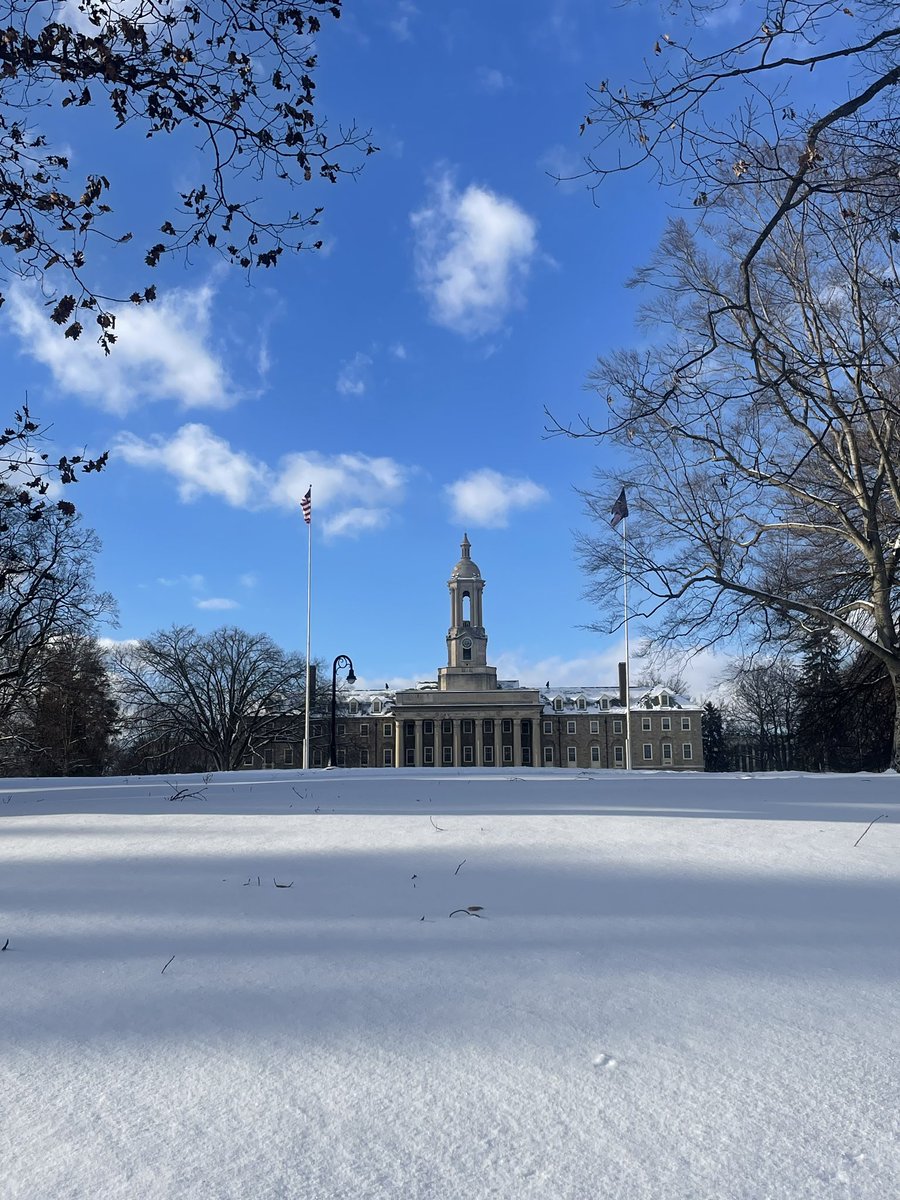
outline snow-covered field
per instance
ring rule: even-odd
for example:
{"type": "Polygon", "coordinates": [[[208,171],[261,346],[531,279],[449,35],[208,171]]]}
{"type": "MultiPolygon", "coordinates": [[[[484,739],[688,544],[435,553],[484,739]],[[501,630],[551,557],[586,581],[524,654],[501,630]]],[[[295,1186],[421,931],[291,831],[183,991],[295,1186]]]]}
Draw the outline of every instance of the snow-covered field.
{"type": "Polygon", "coordinates": [[[900,1195],[900,776],[809,777],[410,771],[263,772],[209,777],[0,781],[0,988],[0,1195],[5,1200],[224,1199],[307,1200],[509,1200],[894,1198],[900,1195]]]}

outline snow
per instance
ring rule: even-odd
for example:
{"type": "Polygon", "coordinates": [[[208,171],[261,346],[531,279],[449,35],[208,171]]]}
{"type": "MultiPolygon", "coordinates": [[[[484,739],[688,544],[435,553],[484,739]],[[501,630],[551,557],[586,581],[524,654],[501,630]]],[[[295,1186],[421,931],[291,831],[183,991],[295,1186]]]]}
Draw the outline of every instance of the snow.
{"type": "Polygon", "coordinates": [[[4,1200],[155,1198],[507,1200],[847,1198],[881,1200],[900,1194],[898,931],[900,779],[896,776],[720,776],[696,774],[410,770],[246,773],[208,777],[0,781],[0,923],[1,1062],[0,1193],[4,1200]]]}

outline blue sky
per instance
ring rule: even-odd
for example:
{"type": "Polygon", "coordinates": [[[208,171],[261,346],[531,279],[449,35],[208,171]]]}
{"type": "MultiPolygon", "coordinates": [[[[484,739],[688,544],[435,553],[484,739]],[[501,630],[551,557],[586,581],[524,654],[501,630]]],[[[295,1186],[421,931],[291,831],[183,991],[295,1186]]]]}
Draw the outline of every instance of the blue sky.
{"type": "MultiPolygon", "coordinates": [[[[11,288],[1,328],[10,399],[27,398],[60,449],[113,450],[108,472],[78,485],[78,507],[103,540],[97,582],[116,596],[122,620],[111,636],[134,639],[177,621],[206,629],[231,621],[301,650],[305,641],[306,537],[298,499],[313,484],[313,656],[351,655],[361,679],[379,684],[431,677],[445,660],[448,579],[465,529],[487,582],[485,606],[490,662],[526,683],[612,683],[621,645],[583,629],[593,618],[573,554],[573,532],[585,525],[575,487],[587,485],[604,452],[593,445],[544,438],[544,406],[566,421],[594,405],[583,384],[597,354],[634,339],[634,297],[623,283],[653,248],[673,201],[644,175],[621,176],[592,197],[583,183],[554,184],[549,172],[576,173],[587,149],[577,132],[587,105],[586,87],[650,50],[665,26],[645,8],[556,0],[546,5],[458,3],[449,11],[403,0],[348,0],[345,19],[327,24],[320,48],[319,103],[332,125],[355,118],[381,148],[358,179],[300,188],[300,205],[325,204],[322,253],[302,255],[250,280],[200,253],[189,266],[168,263],[158,273],[159,303],[121,315],[119,345],[107,361],[89,340],[64,343],[27,287],[11,288]]],[[[110,202],[145,249],[184,178],[194,152],[189,139],[153,142],[108,133],[99,115],[67,109],[50,131],[70,147],[78,170],[105,169],[113,185],[110,202]]],[[[111,287],[132,283],[136,259],[112,254],[99,264],[111,287]]]]}

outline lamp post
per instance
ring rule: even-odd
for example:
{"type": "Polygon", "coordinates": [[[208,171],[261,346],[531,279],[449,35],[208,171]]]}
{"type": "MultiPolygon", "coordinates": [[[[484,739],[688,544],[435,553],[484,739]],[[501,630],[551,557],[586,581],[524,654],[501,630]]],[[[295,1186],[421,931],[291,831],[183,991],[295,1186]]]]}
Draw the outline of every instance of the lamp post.
{"type": "Polygon", "coordinates": [[[341,654],[333,660],[331,703],[331,720],[329,766],[336,766],[336,704],[337,672],[339,668],[348,667],[347,683],[351,685],[356,682],[352,661],[349,656],[341,654]]]}

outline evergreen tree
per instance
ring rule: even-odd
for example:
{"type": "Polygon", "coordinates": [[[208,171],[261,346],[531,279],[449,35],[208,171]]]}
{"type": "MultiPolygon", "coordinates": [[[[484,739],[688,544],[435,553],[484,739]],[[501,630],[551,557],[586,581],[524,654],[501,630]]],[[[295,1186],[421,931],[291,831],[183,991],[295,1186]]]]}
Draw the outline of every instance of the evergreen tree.
{"type": "Polygon", "coordinates": [[[834,771],[848,769],[847,700],[841,677],[839,644],[834,633],[823,628],[808,633],[801,646],[803,656],[798,684],[797,751],[798,767],[812,771],[834,771]]]}
{"type": "Polygon", "coordinates": [[[704,705],[701,718],[702,735],[705,770],[709,772],[726,772],[729,768],[725,745],[723,715],[720,707],[709,701],[704,705]]]}
{"type": "Polygon", "coordinates": [[[54,776],[102,774],[108,765],[117,718],[117,712],[102,652],[94,638],[65,635],[46,648],[25,719],[22,739],[31,774],[54,776]]]}

